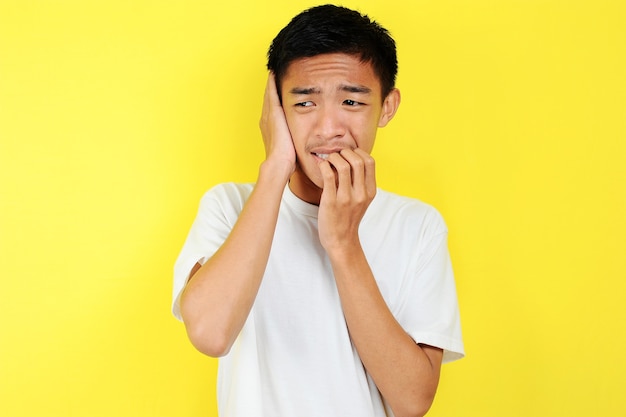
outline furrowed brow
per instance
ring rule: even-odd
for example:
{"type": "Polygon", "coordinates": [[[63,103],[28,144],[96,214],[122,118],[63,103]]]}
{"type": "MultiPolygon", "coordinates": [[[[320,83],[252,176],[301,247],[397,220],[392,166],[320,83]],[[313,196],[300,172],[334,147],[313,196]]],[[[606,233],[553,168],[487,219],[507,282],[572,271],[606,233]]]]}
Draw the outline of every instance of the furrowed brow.
{"type": "Polygon", "coordinates": [[[342,85],[338,88],[342,91],[352,93],[364,94],[368,94],[372,92],[372,91],[369,87],[358,85],[342,85]]]}
{"type": "Polygon", "coordinates": [[[290,94],[297,95],[306,95],[317,94],[321,93],[321,90],[317,88],[311,87],[312,88],[299,87],[295,87],[290,90],[290,94]]]}

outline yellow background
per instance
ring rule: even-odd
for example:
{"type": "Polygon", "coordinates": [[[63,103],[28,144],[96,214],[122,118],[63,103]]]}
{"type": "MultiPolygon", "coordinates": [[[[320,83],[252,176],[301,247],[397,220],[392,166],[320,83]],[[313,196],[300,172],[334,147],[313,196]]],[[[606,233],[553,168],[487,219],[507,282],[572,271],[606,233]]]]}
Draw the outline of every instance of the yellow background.
{"type": "MultiPolygon", "coordinates": [[[[263,150],[257,126],[265,78],[265,52],[273,36],[295,13],[315,3],[291,1],[34,1],[0,1],[0,416],[214,416],[214,361],[193,351],[181,325],[170,314],[171,271],[204,190],[220,181],[254,181],[263,150]]],[[[626,4],[622,1],[488,0],[389,1],[363,0],[343,3],[363,10],[389,28],[397,40],[400,63],[398,83],[404,98],[395,120],[379,134],[375,152],[380,187],[423,199],[439,208],[448,222],[468,358],[444,367],[442,383],[430,416],[626,416],[626,331],[626,240],[626,4]]]]}

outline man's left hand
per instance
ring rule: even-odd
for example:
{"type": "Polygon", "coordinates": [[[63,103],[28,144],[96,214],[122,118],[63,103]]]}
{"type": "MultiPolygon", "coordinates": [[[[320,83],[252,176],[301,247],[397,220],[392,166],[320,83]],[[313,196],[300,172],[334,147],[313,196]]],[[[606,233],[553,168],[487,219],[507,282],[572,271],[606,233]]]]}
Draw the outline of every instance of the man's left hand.
{"type": "Polygon", "coordinates": [[[358,234],[359,225],[369,205],[376,194],[375,161],[369,154],[359,148],[353,149],[346,148],[340,152],[329,155],[328,159],[320,163],[320,170],[323,176],[324,186],[320,202],[318,219],[320,240],[327,253],[342,248],[346,249],[353,245],[360,245],[358,234]]]}

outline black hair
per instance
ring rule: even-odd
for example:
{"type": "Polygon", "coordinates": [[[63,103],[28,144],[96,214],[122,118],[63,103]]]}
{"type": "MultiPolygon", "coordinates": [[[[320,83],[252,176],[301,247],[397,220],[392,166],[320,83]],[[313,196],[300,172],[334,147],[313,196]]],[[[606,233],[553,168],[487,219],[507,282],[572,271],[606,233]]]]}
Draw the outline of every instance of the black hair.
{"type": "Polygon", "coordinates": [[[394,87],[398,67],[395,42],[387,30],[367,16],[348,8],[332,5],[321,5],[305,10],[293,18],[288,25],[283,28],[274,39],[268,51],[267,68],[275,74],[277,87],[280,95],[282,79],[290,63],[297,59],[331,53],[342,53],[358,56],[362,62],[370,63],[381,84],[383,100],[394,87]]]}

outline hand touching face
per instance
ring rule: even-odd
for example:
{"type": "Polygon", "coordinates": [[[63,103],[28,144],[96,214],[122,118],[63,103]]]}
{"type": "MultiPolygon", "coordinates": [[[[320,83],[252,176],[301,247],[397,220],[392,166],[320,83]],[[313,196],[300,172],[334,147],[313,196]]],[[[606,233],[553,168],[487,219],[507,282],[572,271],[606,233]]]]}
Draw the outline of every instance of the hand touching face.
{"type": "MultiPolygon", "coordinates": [[[[319,205],[323,187],[327,184],[322,173],[320,164],[325,161],[333,167],[333,161],[338,164],[343,164],[338,157],[349,165],[355,161],[354,155],[360,155],[357,149],[368,155],[373,147],[377,128],[384,126],[393,116],[399,104],[399,92],[395,89],[383,100],[381,96],[380,83],[370,64],[361,62],[358,57],[344,54],[326,54],[297,60],[291,63],[281,83],[284,114],[293,140],[297,159],[296,169],[290,183],[291,190],[303,200],[319,205]]],[[[339,172],[336,166],[331,172],[339,172]]]]}
{"type": "Polygon", "coordinates": [[[374,159],[366,152],[359,148],[351,149],[347,148],[338,153],[334,153],[318,165],[324,182],[318,217],[318,226],[321,245],[329,252],[346,244],[359,244],[358,229],[361,221],[369,205],[376,195],[375,166],[374,159]]]}
{"type": "Polygon", "coordinates": [[[279,163],[284,163],[291,174],[295,169],[296,156],[293,142],[277,92],[274,75],[270,72],[267,82],[265,92],[261,118],[259,123],[264,143],[266,154],[266,160],[275,161],[279,163]]]}

